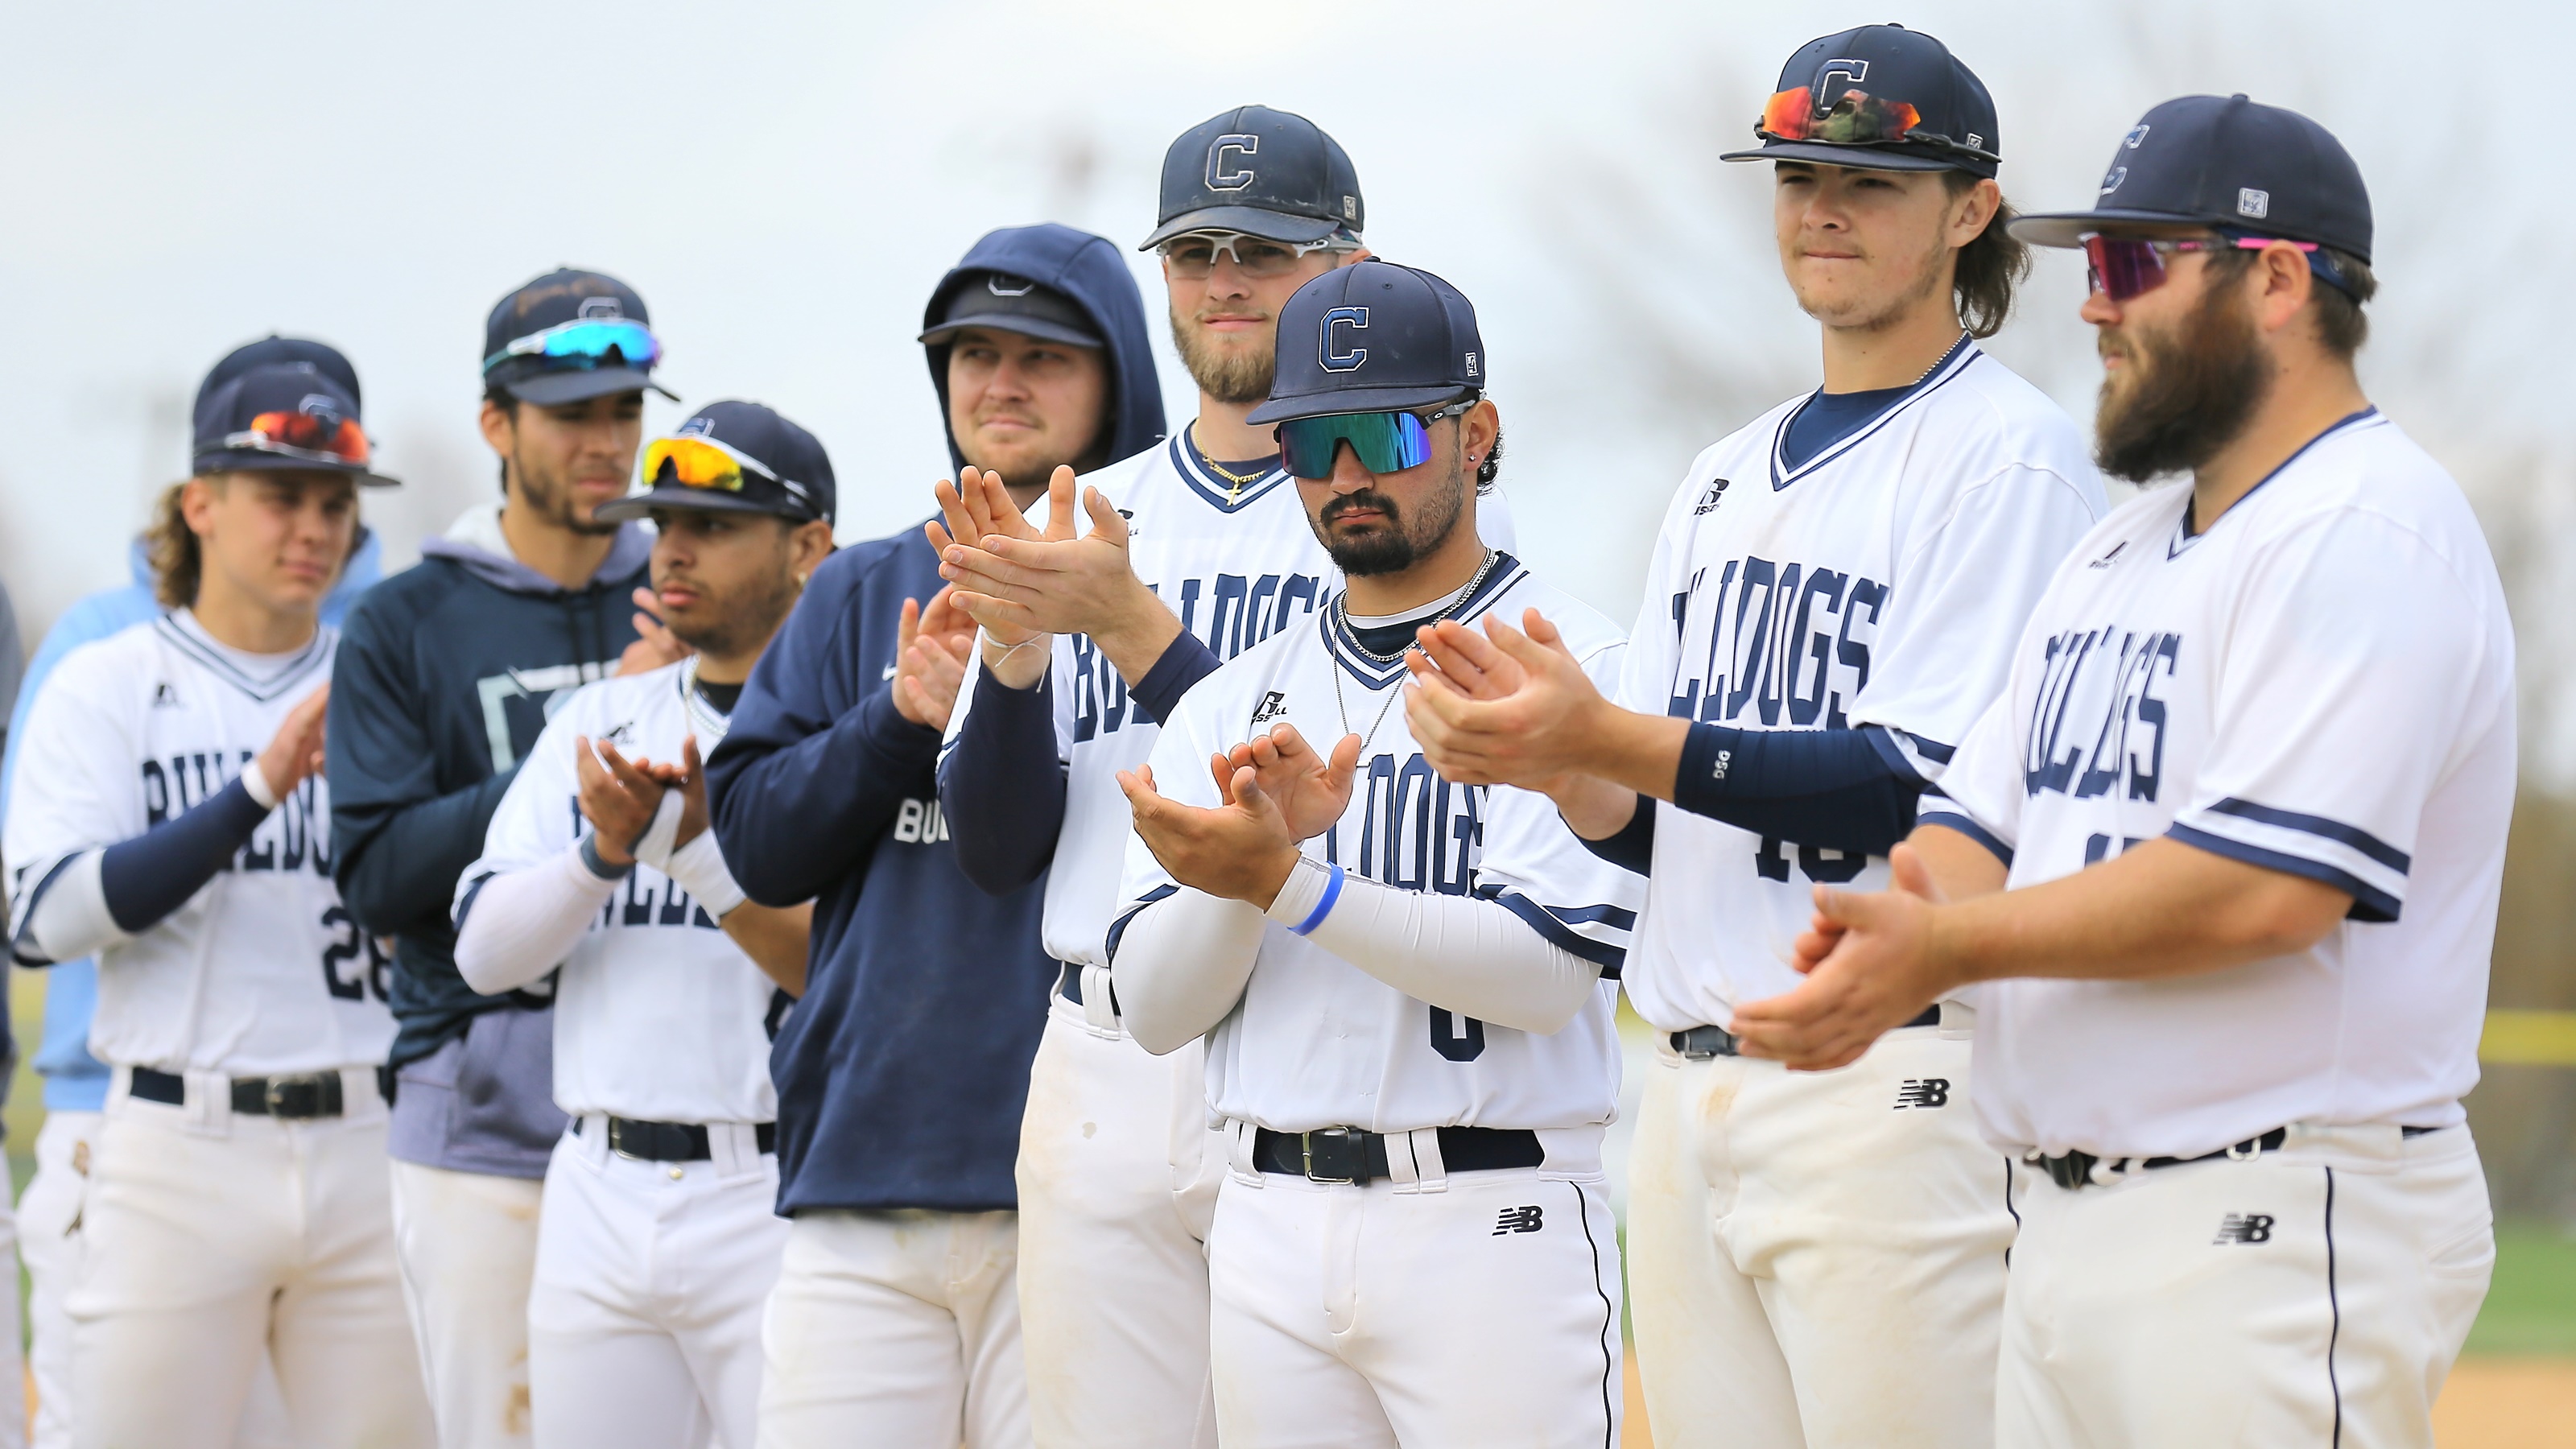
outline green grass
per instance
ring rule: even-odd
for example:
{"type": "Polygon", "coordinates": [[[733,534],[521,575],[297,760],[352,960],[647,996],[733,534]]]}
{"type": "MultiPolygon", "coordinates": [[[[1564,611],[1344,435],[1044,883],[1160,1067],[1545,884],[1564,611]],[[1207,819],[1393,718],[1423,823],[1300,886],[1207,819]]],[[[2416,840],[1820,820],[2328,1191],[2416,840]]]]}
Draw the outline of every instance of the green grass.
{"type": "Polygon", "coordinates": [[[2576,1356],[2576,1233],[2554,1226],[2525,1222],[2498,1224],[2498,1256],[2490,1291],[2465,1347],[2468,1354],[2540,1356],[2576,1356]]]}

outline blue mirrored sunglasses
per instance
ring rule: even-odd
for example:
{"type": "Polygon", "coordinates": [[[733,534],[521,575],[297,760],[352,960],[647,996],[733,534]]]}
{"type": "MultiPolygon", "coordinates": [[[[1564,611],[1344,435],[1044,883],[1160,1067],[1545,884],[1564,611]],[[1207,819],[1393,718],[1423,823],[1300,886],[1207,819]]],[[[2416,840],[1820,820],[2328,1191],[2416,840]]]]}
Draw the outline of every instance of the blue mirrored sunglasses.
{"type": "Polygon", "coordinates": [[[494,354],[485,361],[484,372],[515,356],[535,356],[554,366],[584,368],[611,366],[650,368],[659,360],[661,350],[658,340],[644,324],[624,318],[591,318],[572,321],[513,340],[503,351],[494,354]]]}
{"type": "Polygon", "coordinates": [[[1406,410],[1336,414],[1287,420],[1279,424],[1274,433],[1280,444],[1283,469],[1293,477],[1317,480],[1331,478],[1340,445],[1347,441],[1362,469],[1380,476],[1422,465],[1432,457],[1428,423],[1464,414],[1475,405],[1469,398],[1424,416],[1406,410]]]}

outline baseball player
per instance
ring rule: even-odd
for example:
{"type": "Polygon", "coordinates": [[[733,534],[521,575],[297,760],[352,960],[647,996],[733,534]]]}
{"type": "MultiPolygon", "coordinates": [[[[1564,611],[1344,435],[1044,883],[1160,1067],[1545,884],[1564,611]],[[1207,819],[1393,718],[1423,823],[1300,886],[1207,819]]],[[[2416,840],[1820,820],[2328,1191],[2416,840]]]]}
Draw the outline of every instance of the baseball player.
{"type": "Polygon", "coordinates": [[[98,955],[100,984],[90,1049],[115,1071],[80,1210],[82,1245],[71,1286],[73,1443],[230,1446],[267,1345],[298,1442],[428,1445],[432,1430],[399,1293],[384,1156],[387,1120],[376,1073],[393,1035],[384,959],[333,888],[320,760],[335,635],[316,615],[357,543],[357,486],[393,481],[373,472],[354,397],[310,362],[252,367],[215,389],[195,418],[194,476],[166,505],[152,532],[157,588],[170,613],[72,652],[31,708],[4,839],[14,873],[12,950],[27,965],[98,955]]]}
{"type": "Polygon", "coordinates": [[[2371,295],[2371,208],[2356,164],[2315,121],[2237,97],[2189,96],[2153,108],[2118,144],[2094,209],[2018,222],[2031,242],[2086,249],[2105,380],[2095,434],[2105,470],[2138,481],[2184,472],[2189,484],[2149,490],[2094,528],[2051,580],[2015,650],[2009,689],[1963,742],[1884,895],[1822,891],[1797,990],[1738,1012],[1748,1049],[1816,1068],[1846,1060],[1924,1001],[1974,987],[1979,1006],[1975,1110],[1985,1137],[2027,1164],[2004,1325],[1997,1442],[2005,1446],[2432,1444],[2430,1408],[2483,1298],[2494,1255],[2488,1200],[2459,1098],[2472,1086],[2515,775],[2514,637],[2486,541],[2453,480],[2365,397],[2352,369],[2371,295]]]}
{"type": "MultiPolygon", "coordinates": [[[[945,601],[937,554],[918,528],[848,547],[824,564],[757,669],[708,768],[713,827],[742,887],[757,901],[815,901],[816,927],[806,988],[770,1056],[779,1098],[779,1210],[793,1220],[766,1320],[760,1438],[774,1449],[868,1444],[895,1449],[1008,1449],[1031,1442],[1017,1275],[1015,1163],[1033,1059],[1057,969],[1039,944],[1040,886],[989,897],[963,874],[937,798],[936,752],[973,644],[973,627],[945,601]]],[[[1126,259],[1110,241],[1060,225],[1003,228],[981,238],[930,293],[920,339],[953,456],[1035,494],[1058,464],[1121,457],[1162,445],[1165,427],[1144,306],[1126,259]]]]}
{"type": "MultiPolygon", "coordinates": [[[[1362,258],[1363,208],[1353,165],[1338,144],[1303,117],[1249,105],[1215,116],[1176,139],[1164,160],[1158,225],[1143,244],[1161,255],[1174,340],[1199,389],[1199,414],[1164,445],[1089,474],[1079,505],[1071,472],[1058,470],[1036,523],[1021,517],[1000,480],[964,473],[943,496],[943,575],[984,632],[976,667],[953,715],[939,773],[943,813],[969,877],[996,892],[1046,878],[1045,948],[1064,965],[1034,1067],[1019,1162],[1021,1300],[1035,1435],[1046,1446],[1205,1444],[1213,1426],[1205,1388],[1206,1268],[1201,1244],[1225,1161],[1205,1124],[1199,1064],[1189,1051],[1159,1063],[1126,1039],[1108,983],[1103,938],[1116,909],[1119,865],[1132,825],[1114,774],[1146,762],[1160,721],[1217,662],[1313,615],[1329,597],[1336,572],[1308,524],[1268,431],[1244,420],[1269,393],[1276,312],[1304,281],[1362,258]]],[[[1508,518],[1489,505],[1482,524],[1488,542],[1509,546],[1508,518]]]]}
{"type": "Polygon", "coordinates": [[[648,581],[649,531],[596,514],[629,489],[641,441],[643,397],[661,353],[640,298],[620,281],[596,273],[555,271],[503,297],[485,324],[481,429],[501,462],[503,506],[469,509],[443,536],[423,542],[423,562],[372,591],[350,614],[330,711],[334,854],[347,906],[372,933],[393,936],[394,1096],[390,1149],[404,1278],[444,1449],[498,1449],[527,1443],[527,1294],[537,1242],[541,1182],[566,1120],[552,1099],[550,989],[543,981],[499,997],[478,994],[455,973],[451,909],[460,873],[483,852],[490,817],[558,693],[609,674],[640,640],[631,600],[648,581]]]}
{"type": "Polygon", "coordinates": [[[1213,1377],[1224,1444],[1616,1444],[1621,1394],[1618,1254],[1599,1148],[1618,1096],[1614,977],[1643,883],[1586,850],[1539,794],[1449,784],[1433,775],[1395,709],[1416,630],[1504,610],[1548,613],[1586,669],[1615,678],[1622,644],[1617,629],[1476,536],[1477,492],[1493,480],[1500,427],[1471,304],[1431,273],[1369,261],[1309,282],[1280,312],[1281,362],[1270,399],[1249,421],[1278,424],[1285,462],[1316,534],[1348,579],[1322,613],[1239,655],[1191,691],[1167,720],[1147,769],[1121,773],[1136,825],[1108,947],[1129,1029],[1146,1049],[1168,1052],[1207,1033],[1205,1093],[1232,1162],[1209,1239],[1213,1377]],[[1337,741],[1321,760],[1307,739],[1337,741]]]}
{"type": "Polygon", "coordinates": [[[1429,685],[1410,698],[1414,730],[1444,776],[1548,789],[1576,831],[1654,878],[1624,986],[1658,1036],[1631,1163],[1634,1327],[1647,1406],[1662,1445],[1985,1445],[1992,1437],[1992,1373],[2012,1221],[2006,1161],[1978,1137],[1965,1109],[1971,1013],[1926,1002],[1864,1060],[1834,1075],[1795,1074],[1739,1056],[1729,1025],[1740,1006],[1794,985],[1788,949],[1807,922],[1811,883],[1884,882],[1887,852],[1913,825],[1919,796],[2003,684],[2014,639],[2052,568],[2106,507],[2076,430],[2060,409],[1977,347],[2007,313],[2023,254],[2000,233],[1996,116],[1977,77],[1931,37],[1885,25],[1812,41],[1790,59],[1741,159],[1770,160],[1782,267],[1801,306],[1822,324],[1824,388],[1766,413],[1698,457],[1666,513],[1618,691],[1605,699],[1560,648],[1494,622],[1488,641],[1445,627],[1434,660],[1484,663],[1479,698],[1429,685]]]}
{"type": "Polygon", "coordinates": [[[761,1373],[760,1321],[788,1225],[772,1212],[778,1188],[768,1041],[804,977],[808,905],[778,910],[746,901],[707,825],[701,754],[721,740],[745,679],[807,578],[829,553],[837,489],[825,450],[807,431],[760,404],[725,401],[707,406],[644,452],[645,491],[602,507],[603,522],[650,514],[657,527],[651,572],[668,627],[700,652],[680,663],[583,686],[558,708],[494,812],[483,856],[459,879],[455,962],[465,982],[485,994],[519,989],[562,966],[555,1004],[554,1098],[573,1120],[549,1164],[529,1312],[533,1437],[547,1446],[689,1446],[704,1442],[751,1449],[761,1373]]]}
{"type": "MultiPolygon", "coordinates": [[[[76,1260],[89,1157],[94,1150],[112,1074],[87,1048],[96,995],[95,961],[85,957],[47,967],[42,1037],[32,1065],[43,1081],[44,1122],[34,1144],[35,1171],[19,1198],[20,1259],[29,1276],[27,1370],[35,1402],[27,1440],[38,1449],[65,1449],[71,1441],[70,1324],[62,1305],[76,1260]]],[[[132,583],[86,596],[63,611],[31,657],[12,712],[5,763],[0,763],[0,817],[34,697],[57,664],[73,650],[160,615],[148,539],[136,538],[129,551],[132,583]]],[[[191,415],[202,412],[220,386],[253,367],[273,363],[310,363],[364,404],[355,371],[341,353],[321,342],[272,336],[242,346],[218,362],[202,382],[191,415]]],[[[272,1369],[264,1365],[255,1378],[235,1449],[282,1449],[291,1443],[272,1369]]],[[[320,622],[336,629],[351,601],[381,577],[381,542],[361,523],[359,545],[319,609],[320,622]]],[[[0,1390],[0,1414],[7,1414],[6,1390],[0,1390]]],[[[0,1423],[0,1444],[7,1444],[8,1427],[0,1423]]],[[[186,485],[171,484],[173,500],[186,485]]]]}

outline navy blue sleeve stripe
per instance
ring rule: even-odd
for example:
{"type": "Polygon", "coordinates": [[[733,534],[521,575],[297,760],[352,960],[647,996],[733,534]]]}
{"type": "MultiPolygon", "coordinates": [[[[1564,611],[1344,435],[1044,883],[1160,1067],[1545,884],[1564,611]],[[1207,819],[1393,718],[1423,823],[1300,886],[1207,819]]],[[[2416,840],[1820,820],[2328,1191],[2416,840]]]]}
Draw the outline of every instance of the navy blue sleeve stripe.
{"type": "MultiPolygon", "coordinates": [[[[1956,753],[1956,746],[1939,742],[1911,732],[1904,732],[1906,738],[1912,745],[1915,752],[1937,764],[1948,765],[1956,753]]],[[[1864,726],[1870,729],[1881,728],[1874,726],[1864,726]]]]}
{"type": "Polygon", "coordinates": [[[2369,923],[2392,923],[2398,920],[2403,904],[2398,898],[2334,866],[2277,851],[2257,847],[2179,824],[2169,828],[2168,836],[2184,844],[2240,862],[2309,879],[2349,894],[2354,899],[2347,918],[2369,923]]]}
{"type": "Polygon", "coordinates": [[[1129,690],[1129,695],[1150,722],[1160,724],[1166,721],[1188,691],[1219,667],[1220,662],[1207,646],[1184,629],[1149,669],[1129,690]]]}
{"type": "Polygon", "coordinates": [[[1931,811],[1922,814],[1917,821],[1918,827],[1936,825],[1964,834],[2009,867],[2015,858],[2013,848],[1970,817],[1953,811],[1931,811]]]}
{"type": "Polygon", "coordinates": [[[488,871],[474,876],[455,908],[453,919],[454,928],[461,935],[468,916],[481,890],[497,873],[488,871]]]}
{"type": "MultiPolygon", "coordinates": [[[[79,858],[81,853],[76,852],[57,860],[29,895],[23,909],[22,922],[31,927],[47,893],[59,877],[79,858]]],[[[12,958],[17,964],[30,967],[42,967],[57,964],[54,960],[36,951],[30,930],[23,928],[12,944],[12,958]]]]}
{"type": "Polygon", "coordinates": [[[1657,814],[1655,801],[1641,795],[1636,798],[1634,811],[1629,822],[1612,835],[1596,840],[1577,837],[1581,844],[1594,856],[1640,876],[1650,875],[1657,814]]]}
{"type": "Polygon", "coordinates": [[[1610,904],[1599,904],[1580,907],[1550,907],[1550,914],[1561,920],[1578,924],[1604,924],[1623,931],[1632,929],[1638,919],[1635,912],[1610,904]]]}
{"type": "Polygon", "coordinates": [[[2229,796],[2209,807],[2212,811],[2275,826],[2298,830],[2340,843],[2401,874],[2410,873],[2411,857],[2364,831],[2328,818],[2275,808],[2229,796]]]}
{"type": "Polygon", "coordinates": [[[1617,979],[1624,963],[1624,949],[1586,938],[1573,930],[1546,908],[1515,891],[1504,891],[1494,898],[1549,942],[1600,967],[1605,978],[1617,979]]]}
{"type": "MultiPolygon", "coordinates": [[[[1910,781],[1920,787],[1927,785],[1914,761],[1908,757],[1891,732],[1879,726],[1862,726],[1858,731],[1889,770],[1902,779],[1910,781]]],[[[1927,748],[1925,756],[1946,764],[1950,752],[1944,746],[1941,754],[1935,756],[1927,748]]]]}
{"type": "Polygon", "coordinates": [[[1120,915],[1108,929],[1105,944],[1105,955],[1113,966],[1117,950],[1130,923],[1145,908],[1177,893],[1178,887],[1167,884],[1153,888],[1132,907],[1120,915]]]}

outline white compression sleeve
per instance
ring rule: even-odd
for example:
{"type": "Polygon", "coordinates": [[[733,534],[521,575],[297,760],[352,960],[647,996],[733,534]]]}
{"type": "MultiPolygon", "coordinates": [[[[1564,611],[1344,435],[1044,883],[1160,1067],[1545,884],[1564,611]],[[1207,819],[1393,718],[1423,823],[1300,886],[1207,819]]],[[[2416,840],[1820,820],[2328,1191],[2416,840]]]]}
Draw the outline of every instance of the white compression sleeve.
{"type": "Polygon", "coordinates": [[[1154,1055],[1167,1054],[1204,1035],[1228,1015],[1242,996],[1260,947],[1264,926],[1262,914],[1249,904],[1186,888],[1141,909],[1128,923],[1119,941],[1112,974],[1121,1020],[1133,1038],[1154,1055]]]}
{"type": "MultiPolygon", "coordinates": [[[[1417,1000],[1494,1024],[1542,1034],[1554,1033],[1569,1022],[1593,993],[1601,968],[1543,938],[1499,901],[1408,891],[1347,874],[1331,911],[1308,933],[1309,940],[1417,1000]]],[[[1330,873],[1321,863],[1302,858],[1270,909],[1269,917],[1291,927],[1304,923],[1323,898],[1330,873]]]]}
{"type": "Polygon", "coordinates": [[[559,964],[579,941],[623,878],[602,879],[582,860],[578,843],[545,861],[491,877],[477,890],[454,947],[454,959],[461,977],[479,993],[496,994],[531,983],[559,964]]]}
{"type": "Polygon", "coordinates": [[[27,910],[17,936],[21,948],[20,961],[32,963],[31,957],[47,963],[74,961],[130,937],[116,923],[106,903],[102,876],[103,850],[83,851],[57,870],[27,910]]]}

